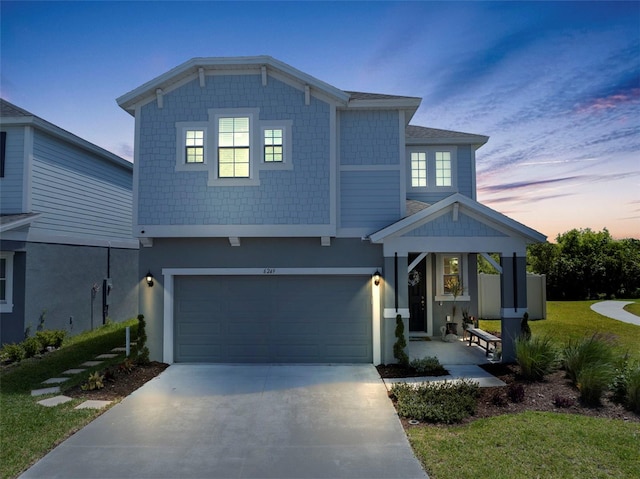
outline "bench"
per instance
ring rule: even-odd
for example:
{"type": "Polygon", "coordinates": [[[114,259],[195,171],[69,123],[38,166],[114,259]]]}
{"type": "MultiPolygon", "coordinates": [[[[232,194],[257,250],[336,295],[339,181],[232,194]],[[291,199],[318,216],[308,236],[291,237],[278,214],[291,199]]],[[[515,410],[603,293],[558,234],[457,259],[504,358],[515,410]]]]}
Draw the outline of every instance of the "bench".
{"type": "Polygon", "coordinates": [[[470,328],[465,332],[469,333],[469,346],[471,346],[475,336],[476,340],[475,343],[486,350],[486,356],[488,356],[490,349],[490,345],[493,344],[494,349],[496,348],[498,343],[501,343],[501,338],[498,337],[478,328],[470,328]],[[484,347],[481,343],[481,340],[485,342],[484,347]]]}

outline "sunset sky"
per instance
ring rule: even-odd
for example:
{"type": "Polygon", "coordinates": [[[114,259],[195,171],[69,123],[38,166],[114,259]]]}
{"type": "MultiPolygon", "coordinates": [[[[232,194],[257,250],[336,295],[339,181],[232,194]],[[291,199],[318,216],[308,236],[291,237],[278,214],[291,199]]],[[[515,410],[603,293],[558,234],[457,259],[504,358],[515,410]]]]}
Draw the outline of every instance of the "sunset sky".
{"type": "Polygon", "coordinates": [[[1,0],[0,94],[3,98],[126,159],[133,160],[134,119],[118,107],[114,99],[193,57],[269,55],[340,89],[423,97],[423,102],[411,124],[489,135],[489,142],[477,151],[478,200],[554,239],[556,235],[574,228],[608,229],[614,237],[640,237],[640,2],[113,2],[14,2],[1,0]]]}

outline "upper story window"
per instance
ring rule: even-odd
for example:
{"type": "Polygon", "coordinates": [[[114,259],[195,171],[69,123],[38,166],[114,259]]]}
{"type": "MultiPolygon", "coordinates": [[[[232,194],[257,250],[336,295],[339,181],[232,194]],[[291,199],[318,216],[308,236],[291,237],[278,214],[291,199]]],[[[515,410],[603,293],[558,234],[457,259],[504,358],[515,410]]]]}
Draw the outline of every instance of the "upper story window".
{"type": "Polygon", "coordinates": [[[279,128],[272,129],[264,129],[264,161],[268,163],[271,162],[282,162],[284,157],[283,142],[283,129],[279,128]]]}
{"type": "Polygon", "coordinates": [[[430,189],[435,190],[454,191],[456,187],[456,164],[455,159],[456,151],[455,147],[418,146],[408,148],[408,187],[415,190],[417,189],[422,190],[430,189]]]}
{"type": "Polygon", "coordinates": [[[9,313],[13,311],[13,290],[13,260],[14,252],[2,252],[0,255],[0,312],[9,313]]]}
{"type": "Polygon", "coordinates": [[[185,130],[185,155],[186,163],[204,163],[204,130],[185,130]]]}
{"type": "Polygon", "coordinates": [[[250,174],[250,124],[249,117],[222,117],[218,119],[218,178],[249,178],[250,174]]]}
{"type": "Polygon", "coordinates": [[[452,186],[452,180],[451,155],[449,151],[435,151],[435,162],[436,182],[436,186],[440,187],[445,186],[452,186]]]}

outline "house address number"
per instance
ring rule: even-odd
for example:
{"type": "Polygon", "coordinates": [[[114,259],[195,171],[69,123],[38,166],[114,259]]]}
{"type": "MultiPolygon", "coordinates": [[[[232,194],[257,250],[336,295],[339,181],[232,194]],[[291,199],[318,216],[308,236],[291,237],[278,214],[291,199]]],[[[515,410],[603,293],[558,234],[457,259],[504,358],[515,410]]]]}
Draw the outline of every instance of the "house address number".
{"type": "Polygon", "coordinates": [[[276,273],[276,269],[274,268],[264,268],[263,273],[263,274],[268,275],[272,275],[276,273]]]}

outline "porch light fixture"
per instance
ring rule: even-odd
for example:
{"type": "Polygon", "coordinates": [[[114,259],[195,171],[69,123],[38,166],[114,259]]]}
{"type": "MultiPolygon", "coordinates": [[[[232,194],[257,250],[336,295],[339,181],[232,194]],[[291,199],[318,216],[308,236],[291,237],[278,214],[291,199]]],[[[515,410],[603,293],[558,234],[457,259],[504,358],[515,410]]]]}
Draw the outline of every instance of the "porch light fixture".
{"type": "Polygon", "coordinates": [[[381,277],[380,271],[376,270],[373,276],[375,286],[379,286],[381,277]]]}
{"type": "Polygon", "coordinates": [[[154,286],[154,282],[153,280],[154,278],[152,274],[149,270],[145,277],[145,279],[149,287],[153,287],[154,286]]]}

